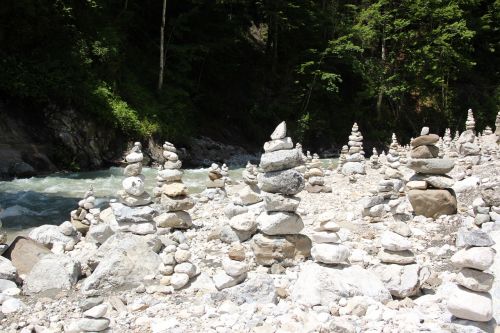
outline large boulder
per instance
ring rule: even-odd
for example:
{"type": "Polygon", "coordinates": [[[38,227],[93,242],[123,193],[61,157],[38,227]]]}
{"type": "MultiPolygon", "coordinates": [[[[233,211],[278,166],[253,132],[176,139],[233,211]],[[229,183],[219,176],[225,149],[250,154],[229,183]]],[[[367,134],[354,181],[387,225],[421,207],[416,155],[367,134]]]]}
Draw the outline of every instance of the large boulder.
{"type": "Polygon", "coordinates": [[[255,255],[256,263],[265,266],[270,266],[276,263],[292,264],[298,261],[303,260],[310,256],[311,247],[312,245],[311,240],[307,236],[299,234],[295,235],[279,236],[268,236],[261,234],[257,234],[253,237],[251,245],[255,255]]]}
{"type": "Polygon", "coordinates": [[[290,169],[288,170],[262,173],[258,175],[258,179],[261,189],[266,192],[275,193],[280,193],[286,195],[293,195],[298,193],[303,190],[305,185],[305,181],[303,175],[298,171],[294,169],[290,169]]]}
{"type": "Polygon", "coordinates": [[[90,293],[96,290],[106,290],[117,288],[135,287],[143,281],[144,276],[157,273],[158,266],[161,262],[158,252],[161,246],[161,242],[156,237],[143,237],[127,233],[119,233],[110,237],[99,249],[96,255],[97,266],[90,276],[83,282],[81,290],[84,292],[90,293]]]}
{"type": "Polygon", "coordinates": [[[30,239],[21,236],[17,236],[14,240],[7,251],[4,255],[6,258],[10,259],[12,263],[16,268],[19,275],[24,275],[30,272],[33,266],[43,257],[48,254],[52,253],[47,247],[42,244],[30,239]]]}
{"type": "Polygon", "coordinates": [[[359,266],[355,265],[347,267],[338,267],[336,266],[328,267],[309,261],[301,265],[299,275],[295,284],[292,288],[291,296],[293,301],[309,306],[321,305],[328,306],[336,304],[339,297],[368,296],[376,300],[384,303],[391,300],[391,295],[387,289],[377,276],[359,266]]]}
{"type": "Polygon", "coordinates": [[[24,281],[23,291],[27,294],[32,294],[54,290],[69,290],[77,281],[80,274],[80,264],[64,254],[48,254],[41,258],[33,267],[24,281]]]}
{"type": "Polygon", "coordinates": [[[457,200],[455,195],[451,190],[441,189],[436,189],[418,190],[414,189],[409,191],[408,192],[408,198],[414,210],[416,215],[422,215],[426,217],[436,218],[442,215],[451,215],[457,213],[457,200]]]}

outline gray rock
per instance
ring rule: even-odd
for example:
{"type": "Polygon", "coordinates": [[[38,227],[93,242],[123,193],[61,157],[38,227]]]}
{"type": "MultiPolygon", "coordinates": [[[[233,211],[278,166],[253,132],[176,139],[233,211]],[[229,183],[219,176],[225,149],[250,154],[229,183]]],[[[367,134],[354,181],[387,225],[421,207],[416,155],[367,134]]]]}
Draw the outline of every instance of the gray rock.
{"type": "Polygon", "coordinates": [[[455,180],[452,178],[446,175],[432,175],[416,174],[410,178],[410,181],[415,180],[425,180],[427,184],[435,188],[441,189],[452,188],[455,184],[455,180]]]}
{"type": "Polygon", "coordinates": [[[100,304],[104,301],[103,297],[98,296],[96,297],[91,297],[85,298],[80,302],[79,306],[82,311],[85,311],[90,309],[100,304]]]}
{"type": "Polygon", "coordinates": [[[437,159],[409,159],[407,166],[411,169],[418,173],[427,174],[445,174],[449,172],[454,168],[455,162],[454,160],[445,158],[441,159],[437,159]]]}
{"type": "Polygon", "coordinates": [[[438,142],[439,140],[439,136],[435,134],[428,134],[426,135],[422,135],[412,140],[410,144],[411,144],[412,147],[417,147],[425,145],[432,145],[438,142]]]}
{"type": "Polygon", "coordinates": [[[282,121],[275,129],[271,135],[271,139],[273,140],[277,140],[282,139],[286,137],[287,128],[286,123],[285,121],[282,121]]]}
{"type": "Polygon", "coordinates": [[[91,225],[85,237],[85,241],[98,244],[102,244],[110,237],[114,234],[114,232],[109,225],[104,223],[100,223],[100,224],[91,225]]]}
{"type": "Polygon", "coordinates": [[[12,263],[17,270],[18,274],[25,274],[29,273],[34,265],[44,256],[52,253],[47,247],[33,240],[23,237],[19,236],[13,241],[5,255],[12,263]]]}
{"type": "Polygon", "coordinates": [[[58,226],[54,225],[43,225],[32,230],[31,230],[28,237],[37,242],[51,247],[54,243],[58,243],[67,244],[68,242],[72,242],[77,243],[80,239],[81,235],[76,234],[69,236],[65,235],[58,226]]]}
{"type": "Polygon", "coordinates": [[[477,145],[473,143],[469,142],[464,142],[460,147],[460,153],[464,155],[465,156],[470,156],[479,155],[481,152],[481,148],[477,145]]]}
{"type": "Polygon", "coordinates": [[[217,293],[212,294],[212,298],[216,300],[230,300],[239,305],[256,303],[260,304],[277,303],[277,296],[276,289],[273,278],[267,274],[257,274],[253,273],[248,275],[248,279],[243,283],[229,289],[226,289],[217,293]]]}
{"type": "Polygon", "coordinates": [[[78,321],[78,325],[79,329],[85,332],[98,332],[106,330],[109,326],[110,324],[110,320],[106,318],[101,318],[97,319],[93,318],[83,318],[78,321]]]}
{"type": "Polygon", "coordinates": [[[382,204],[384,201],[384,200],[383,196],[375,195],[377,196],[365,197],[360,200],[360,201],[363,208],[370,208],[374,206],[382,204]]]}
{"type": "Polygon", "coordinates": [[[347,176],[355,174],[364,174],[366,173],[365,166],[363,163],[357,162],[346,162],[342,167],[341,171],[343,175],[347,175],[347,176]]]}
{"type": "Polygon", "coordinates": [[[301,153],[296,149],[287,149],[285,150],[280,150],[269,152],[262,154],[261,159],[259,166],[263,172],[270,172],[290,169],[295,167],[303,163],[301,153]]]}
{"type": "Polygon", "coordinates": [[[264,207],[266,211],[271,212],[278,211],[295,212],[300,204],[301,199],[297,197],[291,196],[285,196],[280,194],[270,193],[264,193],[263,197],[264,201],[264,207]]]}
{"type": "Polygon", "coordinates": [[[80,264],[67,256],[60,254],[50,254],[41,258],[35,265],[24,281],[23,289],[26,294],[33,294],[57,289],[68,290],[76,283],[81,273],[80,264]]]}
{"type": "Polygon", "coordinates": [[[393,296],[403,298],[415,295],[418,291],[420,286],[419,281],[419,274],[420,268],[418,264],[402,265],[391,264],[389,265],[380,265],[373,268],[373,272],[378,276],[393,296]]]}
{"type": "Polygon", "coordinates": [[[391,231],[386,231],[382,234],[381,239],[381,244],[384,249],[392,251],[400,251],[411,250],[412,246],[412,243],[407,238],[395,233],[391,231]]]}
{"type": "Polygon", "coordinates": [[[437,146],[433,145],[424,145],[413,148],[410,153],[410,157],[418,159],[423,158],[437,158],[439,153],[439,149],[437,146]]]}
{"type": "Polygon", "coordinates": [[[304,178],[302,174],[296,170],[291,169],[289,170],[280,171],[272,172],[268,172],[258,175],[258,180],[260,184],[260,187],[263,191],[273,193],[279,193],[287,195],[293,195],[298,193],[303,190],[305,185],[304,178]]]}
{"type": "Polygon", "coordinates": [[[192,221],[191,217],[189,213],[184,211],[175,211],[173,212],[169,212],[163,213],[157,216],[153,219],[156,223],[157,227],[168,228],[182,229],[186,229],[192,227],[192,221]]]}
{"type": "Polygon", "coordinates": [[[500,186],[489,186],[481,189],[481,195],[483,199],[487,206],[500,206],[500,186]]]}
{"type": "Polygon", "coordinates": [[[470,231],[464,228],[460,228],[457,233],[456,244],[457,247],[487,247],[495,245],[495,243],[490,236],[485,232],[481,230],[475,229],[470,231]]]}
{"type": "Polygon", "coordinates": [[[398,264],[402,265],[414,263],[416,260],[415,256],[412,252],[408,250],[404,251],[392,251],[383,249],[378,253],[378,257],[383,263],[394,264],[398,264]]]}
{"type": "Polygon", "coordinates": [[[236,205],[233,203],[229,203],[224,209],[224,213],[228,219],[230,219],[235,216],[238,215],[248,212],[248,207],[244,206],[236,205]]]}
{"type": "Polygon", "coordinates": [[[260,230],[264,233],[268,235],[277,235],[294,234],[298,234],[304,227],[301,217],[295,213],[287,212],[262,212],[257,219],[257,223],[260,230]]]}
{"type": "Polygon", "coordinates": [[[188,210],[194,207],[195,203],[193,199],[188,196],[183,196],[172,198],[168,196],[163,194],[161,197],[161,204],[166,211],[183,211],[188,210]]]}
{"type": "Polygon", "coordinates": [[[339,244],[315,244],[311,250],[311,255],[316,262],[328,264],[339,264],[346,263],[350,255],[350,250],[346,246],[339,244]]]}
{"type": "Polygon", "coordinates": [[[463,249],[457,252],[451,257],[451,261],[453,265],[459,268],[471,268],[483,271],[489,268],[493,264],[495,256],[495,252],[492,248],[488,247],[474,247],[467,249],[463,249]]]}
{"type": "Polygon", "coordinates": [[[410,227],[405,223],[403,222],[396,222],[390,225],[390,229],[397,234],[406,237],[410,237],[412,234],[410,227]]]}
{"type": "Polygon", "coordinates": [[[267,152],[271,152],[279,150],[283,150],[292,149],[293,147],[293,143],[291,138],[289,137],[285,137],[285,138],[273,140],[269,141],[264,144],[264,151],[267,152]]]}
{"type": "Polygon", "coordinates": [[[110,203],[116,222],[121,223],[138,223],[151,222],[155,213],[155,210],[149,206],[130,207],[119,203],[110,203]]]}
{"type": "Polygon", "coordinates": [[[240,283],[244,281],[247,275],[246,273],[236,277],[233,277],[227,274],[223,271],[220,271],[213,276],[214,283],[217,289],[221,290],[235,286],[240,283]]]}
{"type": "Polygon", "coordinates": [[[258,233],[253,237],[251,245],[253,251],[255,255],[255,260],[258,265],[270,266],[274,264],[283,262],[291,264],[300,261],[304,260],[310,256],[311,247],[312,245],[311,241],[307,236],[299,234],[297,235],[275,236],[268,236],[258,233]]]}
{"type": "Polygon", "coordinates": [[[471,290],[481,292],[487,292],[492,288],[495,276],[493,274],[487,273],[473,269],[468,268],[464,268],[457,274],[456,279],[457,283],[471,290]]]}
{"type": "Polygon", "coordinates": [[[16,283],[10,280],[2,279],[0,279],[0,293],[1,293],[5,290],[11,288],[17,288],[17,287],[16,283]]]}

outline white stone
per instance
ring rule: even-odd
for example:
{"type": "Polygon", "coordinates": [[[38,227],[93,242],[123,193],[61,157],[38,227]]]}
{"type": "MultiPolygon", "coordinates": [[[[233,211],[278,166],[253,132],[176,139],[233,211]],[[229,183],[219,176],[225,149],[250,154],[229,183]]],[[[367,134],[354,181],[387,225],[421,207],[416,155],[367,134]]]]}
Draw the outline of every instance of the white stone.
{"type": "Polygon", "coordinates": [[[123,180],[122,183],[123,189],[129,194],[135,196],[139,196],[145,192],[145,186],[143,177],[137,176],[131,176],[133,177],[128,177],[123,180]]]}
{"type": "Polygon", "coordinates": [[[486,293],[482,293],[471,291],[461,287],[456,288],[458,289],[452,291],[447,301],[447,308],[453,315],[459,318],[469,320],[483,322],[490,321],[493,315],[492,304],[492,300],[490,295],[486,293]]]}
{"type": "Polygon", "coordinates": [[[192,263],[188,262],[182,262],[184,263],[177,264],[174,268],[174,272],[177,273],[181,273],[186,274],[191,278],[195,276],[197,272],[196,268],[192,263]]]}
{"type": "Polygon", "coordinates": [[[220,271],[213,276],[213,280],[215,285],[218,290],[221,290],[235,286],[245,280],[245,279],[247,275],[246,273],[241,275],[237,277],[233,277],[227,274],[223,271],[220,271]]]}
{"type": "Polygon", "coordinates": [[[311,255],[315,261],[328,264],[336,264],[345,263],[349,257],[351,251],[347,247],[343,245],[331,244],[315,244],[311,250],[311,255]]]}
{"type": "Polygon", "coordinates": [[[277,126],[271,135],[271,139],[274,140],[284,139],[286,136],[287,129],[285,120],[277,126]]]}
{"type": "Polygon", "coordinates": [[[247,272],[248,268],[246,262],[244,261],[238,261],[227,258],[223,258],[225,259],[222,262],[222,266],[225,272],[229,275],[233,277],[237,277],[247,272]]]}
{"type": "Polygon", "coordinates": [[[2,256],[0,256],[0,279],[10,280],[14,280],[16,278],[17,272],[16,268],[13,265],[11,261],[6,258],[2,256]]]}
{"type": "Polygon", "coordinates": [[[69,290],[76,282],[81,272],[80,264],[64,254],[48,254],[41,258],[33,267],[25,279],[23,289],[28,294],[32,294],[55,289],[69,290]]]}
{"type": "Polygon", "coordinates": [[[488,247],[474,247],[469,249],[463,249],[455,253],[451,258],[452,264],[459,268],[463,268],[466,267],[480,270],[482,271],[487,269],[494,263],[495,252],[492,248],[488,247]]]}
{"type": "Polygon", "coordinates": [[[288,212],[264,212],[257,217],[257,222],[260,230],[264,233],[268,235],[298,234],[304,227],[303,221],[300,216],[294,213],[288,212]]]}
{"type": "Polygon", "coordinates": [[[108,305],[106,304],[101,304],[96,306],[95,306],[85,311],[83,314],[86,317],[95,318],[99,318],[104,317],[108,310],[108,305]]]}
{"type": "Polygon", "coordinates": [[[310,235],[311,240],[315,243],[340,243],[340,239],[337,233],[335,232],[315,232],[310,235]]]}
{"type": "Polygon", "coordinates": [[[189,275],[184,273],[174,273],[171,277],[170,282],[172,287],[176,290],[180,289],[186,285],[189,281],[189,275]]]}
{"type": "Polygon", "coordinates": [[[9,298],[2,303],[1,310],[4,315],[15,313],[25,307],[25,304],[18,299],[16,298],[9,298]]]}
{"type": "Polygon", "coordinates": [[[412,246],[412,243],[406,238],[391,231],[386,231],[382,234],[381,239],[381,244],[383,248],[392,251],[400,251],[411,250],[412,246]]]}

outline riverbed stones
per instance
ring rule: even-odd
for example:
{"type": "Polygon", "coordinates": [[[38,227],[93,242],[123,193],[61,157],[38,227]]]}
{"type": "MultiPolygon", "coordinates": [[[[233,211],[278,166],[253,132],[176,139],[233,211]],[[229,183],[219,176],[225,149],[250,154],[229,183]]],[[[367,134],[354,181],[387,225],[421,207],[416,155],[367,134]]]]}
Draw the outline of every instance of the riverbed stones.
{"type": "Polygon", "coordinates": [[[124,171],[125,178],[122,182],[123,189],[117,192],[117,196],[120,202],[128,206],[143,206],[149,204],[152,200],[150,195],[144,190],[144,181],[145,177],[142,173],[141,175],[142,169],[138,164],[142,164],[143,156],[141,142],[135,142],[133,147],[129,153],[125,158],[126,163],[128,164],[124,171]],[[129,165],[133,164],[133,166],[129,165]]]}
{"type": "Polygon", "coordinates": [[[355,174],[365,174],[365,154],[363,150],[363,137],[356,122],[354,123],[352,129],[349,139],[348,143],[349,149],[348,154],[346,157],[346,163],[342,167],[342,174],[349,176],[355,174]]]}
{"type": "Polygon", "coordinates": [[[455,161],[448,158],[436,158],[436,149],[439,153],[439,149],[434,145],[440,138],[434,134],[428,134],[415,138],[411,143],[412,149],[411,158],[408,164],[409,168],[415,171],[416,174],[409,181],[415,182],[426,182],[417,188],[414,183],[408,187],[408,198],[416,215],[422,215],[428,217],[436,218],[442,215],[451,215],[457,213],[457,203],[456,196],[452,188],[454,181],[451,177],[445,175],[454,168],[455,161]],[[424,155],[422,151],[428,152],[424,155]],[[420,148],[425,146],[425,149],[420,148]]]}
{"type": "MultiPolygon", "coordinates": [[[[296,201],[289,198],[304,189],[304,177],[295,167],[302,163],[302,157],[298,149],[290,148],[263,154],[259,168],[265,172],[258,176],[259,185],[265,198],[264,212],[261,212],[257,219],[257,223],[259,231],[252,239],[252,248],[256,257],[256,263],[267,266],[285,261],[289,264],[293,264],[296,260],[304,259],[310,254],[311,242],[308,237],[299,234],[304,226],[301,218],[294,210],[296,201]],[[276,209],[281,207],[283,210],[276,209]]],[[[282,132],[283,122],[274,132],[282,132]]],[[[286,137],[286,133],[282,134],[282,138],[286,137]]],[[[274,141],[278,138],[270,138],[274,141]]]]}
{"type": "Polygon", "coordinates": [[[93,186],[90,186],[89,190],[84,193],[83,199],[78,202],[78,208],[70,212],[71,222],[78,232],[79,232],[83,235],[85,235],[89,229],[90,225],[100,223],[99,219],[100,209],[95,207],[95,203],[96,199],[94,193],[93,186]]]}
{"type": "Polygon", "coordinates": [[[460,229],[457,238],[457,246],[462,248],[451,257],[451,263],[460,270],[454,278],[459,287],[452,291],[447,302],[447,308],[456,318],[482,322],[488,322],[493,316],[493,303],[490,294],[487,292],[492,288],[494,280],[494,275],[486,271],[492,266],[495,256],[495,251],[490,247],[495,244],[492,239],[485,232],[478,230],[468,231],[465,229],[460,229]]]}

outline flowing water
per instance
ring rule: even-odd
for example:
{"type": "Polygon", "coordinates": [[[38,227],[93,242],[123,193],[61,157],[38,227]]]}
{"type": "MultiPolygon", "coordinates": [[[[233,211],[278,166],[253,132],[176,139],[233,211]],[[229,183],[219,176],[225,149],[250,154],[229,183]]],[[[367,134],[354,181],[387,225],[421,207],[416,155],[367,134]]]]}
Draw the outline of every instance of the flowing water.
{"type": "MultiPolygon", "coordinates": [[[[0,182],[0,207],[4,210],[0,211],[0,219],[6,232],[11,235],[22,233],[31,228],[44,224],[59,224],[69,219],[70,211],[77,208],[78,202],[92,184],[94,188],[97,206],[102,208],[107,206],[110,199],[114,197],[116,191],[122,188],[121,183],[124,178],[123,173],[123,168],[113,167],[107,170],[72,173],[58,173],[43,177],[37,177],[0,182]]],[[[204,190],[207,177],[208,169],[186,169],[184,174],[183,181],[188,186],[190,193],[198,193],[204,190]]],[[[143,168],[143,173],[146,178],[146,189],[150,194],[155,184],[156,169],[143,168]]],[[[241,180],[242,167],[229,170],[229,176],[234,180],[241,180]]],[[[330,160],[323,160],[324,166],[328,164],[330,160]]]]}

